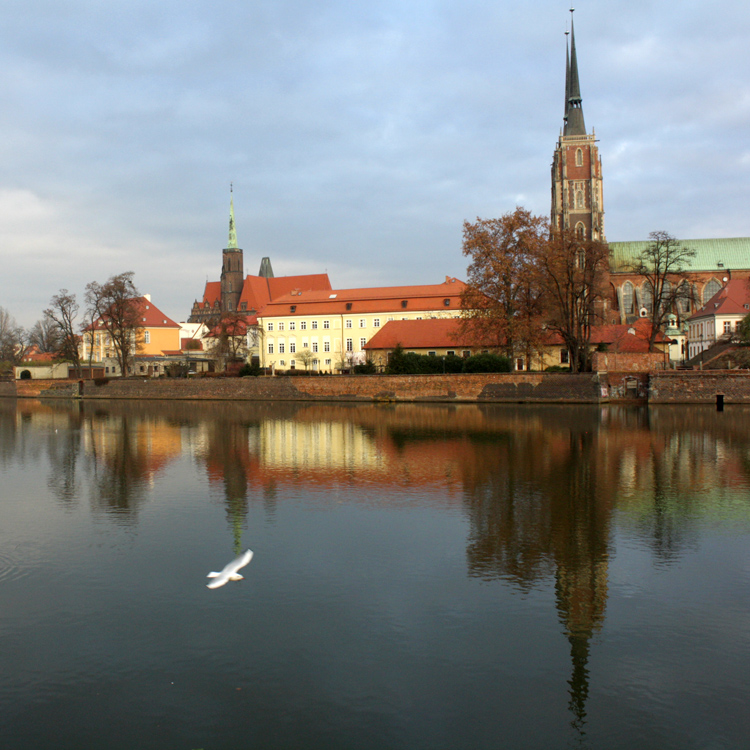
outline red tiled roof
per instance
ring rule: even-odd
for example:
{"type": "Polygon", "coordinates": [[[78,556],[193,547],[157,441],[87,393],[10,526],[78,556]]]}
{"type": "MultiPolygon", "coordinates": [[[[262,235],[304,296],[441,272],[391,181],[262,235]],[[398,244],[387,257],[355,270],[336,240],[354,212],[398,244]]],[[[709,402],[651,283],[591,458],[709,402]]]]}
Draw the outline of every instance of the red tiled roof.
{"type": "Polygon", "coordinates": [[[448,319],[435,319],[392,321],[387,322],[370,340],[365,346],[365,350],[394,349],[399,343],[404,349],[426,348],[430,349],[487,346],[491,345],[480,341],[473,335],[469,333],[460,334],[460,321],[457,317],[448,319]]]}
{"type": "Polygon", "coordinates": [[[702,308],[689,318],[690,320],[703,317],[717,315],[747,315],[750,311],[750,298],[750,288],[748,284],[748,279],[732,279],[707,302],[702,308]]]}
{"type": "MultiPolygon", "coordinates": [[[[631,353],[648,352],[648,340],[651,329],[651,322],[644,317],[631,324],[619,324],[596,326],[592,327],[590,344],[594,345],[605,344],[611,352],[627,352],[631,353]]],[[[565,346],[562,337],[556,333],[552,333],[547,340],[547,345],[554,346],[565,346]]],[[[671,340],[660,331],[656,335],[655,343],[666,344],[671,340]]]]}
{"type": "Polygon", "coordinates": [[[294,314],[298,315],[393,312],[403,311],[407,312],[443,309],[457,312],[460,308],[460,296],[466,285],[461,280],[448,278],[445,282],[438,284],[391,287],[364,288],[323,291],[316,290],[312,291],[294,290],[282,297],[273,299],[262,312],[262,317],[267,317],[294,314]]]}
{"type": "MultiPolygon", "coordinates": [[[[179,324],[167,316],[149,300],[144,297],[139,297],[135,301],[138,306],[139,320],[139,325],[146,328],[180,328],[179,324]]],[[[94,325],[98,324],[101,329],[101,319],[98,319],[94,325]]],[[[93,327],[89,325],[85,330],[89,330],[93,327]]]]}
{"type": "Polygon", "coordinates": [[[167,316],[149,300],[144,297],[140,297],[137,301],[139,305],[140,322],[143,327],[154,328],[180,328],[179,324],[167,316]]]}
{"type": "MultiPolygon", "coordinates": [[[[298,275],[268,278],[259,276],[249,275],[244,279],[242,291],[239,300],[240,311],[260,311],[270,302],[276,298],[289,294],[294,290],[320,290],[323,294],[332,290],[328,274],[318,274],[298,275]]],[[[207,303],[212,308],[221,301],[221,282],[206,282],[203,298],[202,307],[207,303]]]]}

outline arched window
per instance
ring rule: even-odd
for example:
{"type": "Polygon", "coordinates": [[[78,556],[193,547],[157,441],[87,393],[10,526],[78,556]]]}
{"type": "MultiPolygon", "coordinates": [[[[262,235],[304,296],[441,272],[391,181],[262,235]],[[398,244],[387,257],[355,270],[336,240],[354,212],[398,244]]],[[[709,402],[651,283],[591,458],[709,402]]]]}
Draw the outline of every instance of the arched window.
{"type": "Polygon", "coordinates": [[[693,299],[694,287],[691,288],[687,281],[683,280],[678,287],[676,295],[676,300],[678,312],[682,315],[691,312],[691,304],[693,299]]]}
{"type": "Polygon", "coordinates": [[[576,237],[579,239],[584,240],[586,236],[586,232],[584,224],[581,222],[577,222],[575,229],[576,237]]]}
{"type": "Polygon", "coordinates": [[[575,194],[575,205],[576,209],[581,209],[585,208],[584,195],[583,190],[577,190],[575,194]]]}
{"type": "Polygon", "coordinates": [[[583,166],[583,153],[581,148],[578,148],[576,152],[575,163],[576,161],[576,166],[580,167],[583,166]]]}
{"type": "Polygon", "coordinates": [[[646,309],[650,315],[653,311],[653,291],[651,283],[647,281],[642,285],[641,291],[642,307],[646,309]]]}
{"type": "Polygon", "coordinates": [[[626,281],[622,287],[622,300],[623,312],[626,314],[633,314],[634,286],[630,281],[626,281]]]}
{"type": "Polygon", "coordinates": [[[715,279],[711,279],[705,286],[703,292],[703,300],[705,305],[721,288],[721,284],[715,279]]]}
{"type": "Polygon", "coordinates": [[[665,280],[662,287],[662,291],[660,299],[660,307],[662,312],[668,312],[668,308],[672,307],[671,306],[672,296],[672,284],[667,280],[665,280]]]}

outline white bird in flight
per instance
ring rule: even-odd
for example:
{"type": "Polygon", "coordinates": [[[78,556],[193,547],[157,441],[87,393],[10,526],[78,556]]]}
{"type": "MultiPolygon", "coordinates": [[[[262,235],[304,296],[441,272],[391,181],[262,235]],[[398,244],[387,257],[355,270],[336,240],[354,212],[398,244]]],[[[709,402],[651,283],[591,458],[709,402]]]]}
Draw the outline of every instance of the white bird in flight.
{"type": "Polygon", "coordinates": [[[248,549],[244,553],[228,564],[219,572],[210,572],[206,577],[214,579],[206,587],[213,589],[223,586],[230,580],[235,581],[243,579],[243,576],[238,573],[238,570],[248,564],[251,560],[253,556],[253,552],[248,549]]]}

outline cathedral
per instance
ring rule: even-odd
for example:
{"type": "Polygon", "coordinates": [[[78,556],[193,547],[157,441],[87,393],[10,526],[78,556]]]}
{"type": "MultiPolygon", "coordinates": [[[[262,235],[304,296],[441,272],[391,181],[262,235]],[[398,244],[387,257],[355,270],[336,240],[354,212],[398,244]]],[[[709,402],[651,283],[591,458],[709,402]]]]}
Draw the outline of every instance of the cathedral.
{"type": "Polygon", "coordinates": [[[194,301],[188,322],[214,324],[226,315],[234,315],[244,318],[249,325],[257,324],[257,313],[273,300],[287,294],[304,291],[331,291],[331,286],[327,273],[278,277],[274,276],[270,258],[262,257],[258,275],[244,275],[243,249],[238,248],[235,224],[233,197],[230,193],[229,235],[227,245],[222,252],[222,265],[220,281],[207,281],[202,298],[194,301]]]}
{"type": "Polygon", "coordinates": [[[585,125],[580,88],[574,28],[571,19],[570,46],[566,46],[566,67],[564,125],[554,153],[552,168],[552,196],[551,219],[552,227],[561,230],[573,229],[580,238],[605,242],[602,185],[602,167],[594,132],[588,135],[585,125]]]}
{"type": "MultiPolygon", "coordinates": [[[[602,165],[594,130],[587,132],[583,112],[575,34],[571,11],[571,25],[566,44],[564,123],[554,152],[551,173],[551,227],[560,230],[574,230],[581,238],[605,242],[602,165]]],[[[695,251],[688,268],[668,282],[672,284],[688,284],[691,290],[691,298],[680,300],[673,312],[670,336],[678,337],[685,331],[687,319],[706,303],[732,279],[750,277],[750,237],[707,239],[680,239],[681,244],[695,251]]],[[[636,259],[650,244],[649,240],[624,242],[609,242],[611,295],[604,323],[611,324],[632,323],[640,317],[648,316],[653,306],[653,295],[646,279],[632,272],[636,259]]]]}

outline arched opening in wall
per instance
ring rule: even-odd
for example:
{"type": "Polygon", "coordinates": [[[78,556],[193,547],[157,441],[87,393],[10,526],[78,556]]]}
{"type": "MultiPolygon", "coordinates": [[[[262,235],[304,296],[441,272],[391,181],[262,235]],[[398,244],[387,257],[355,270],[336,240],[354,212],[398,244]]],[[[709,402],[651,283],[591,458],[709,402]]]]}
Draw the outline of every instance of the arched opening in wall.
{"type": "Polygon", "coordinates": [[[683,280],[677,288],[676,297],[676,302],[677,310],[680,315],[684,315],[690,312],[693,299],[694,288],[691,288],[687,281],[683,280]]]}
{"type": "Polygon", "coordinates": [[[634,289],[633,285],[630,281],[626,281],[622,287],[622,296],[623,314],[633,314],[634,293],[634,289]]]}
{"type": "Polygon", "coordinates": [[[663,314],[669,312],[674,298],[673,296],[672,285],[668,280],[665,280],[662,287],[662,291],[660,299],[660,312],[663,314]]]}
{"type": "Polygon", "coordinates": [[[19,379],[25,380],[30,379],[32,379],[31,371],[27,370],[22,370],[19,376],[19,379]]]}
{"type": "Polygon", "coordinates": [[[709,281],[705,286],[703,292],[703,301],[705,305],[713,296],[719,292],[722,287],[719,281],[714,278],[709,281]]]}
{"type": "Polygon", "coordinates": [[[578,148],[576,152],[575,160],[576,166],[580,167],[583,166],[583,153],[581,148],[578,148]]]}
{"type": "Polygon", "coordinates": [[[642,309],[644,309],[649,316],[653,311],[653,291],[651,282],[647,281],[643,284],[641,297],[642,301],[642,309]]]}
{"type": "Polygon", "coordinates": [[[586,236],[586,232],[585,225],[580,221],[575,225],[575,230],[576,238],[580,240],[585,240],[586,236]]]}

